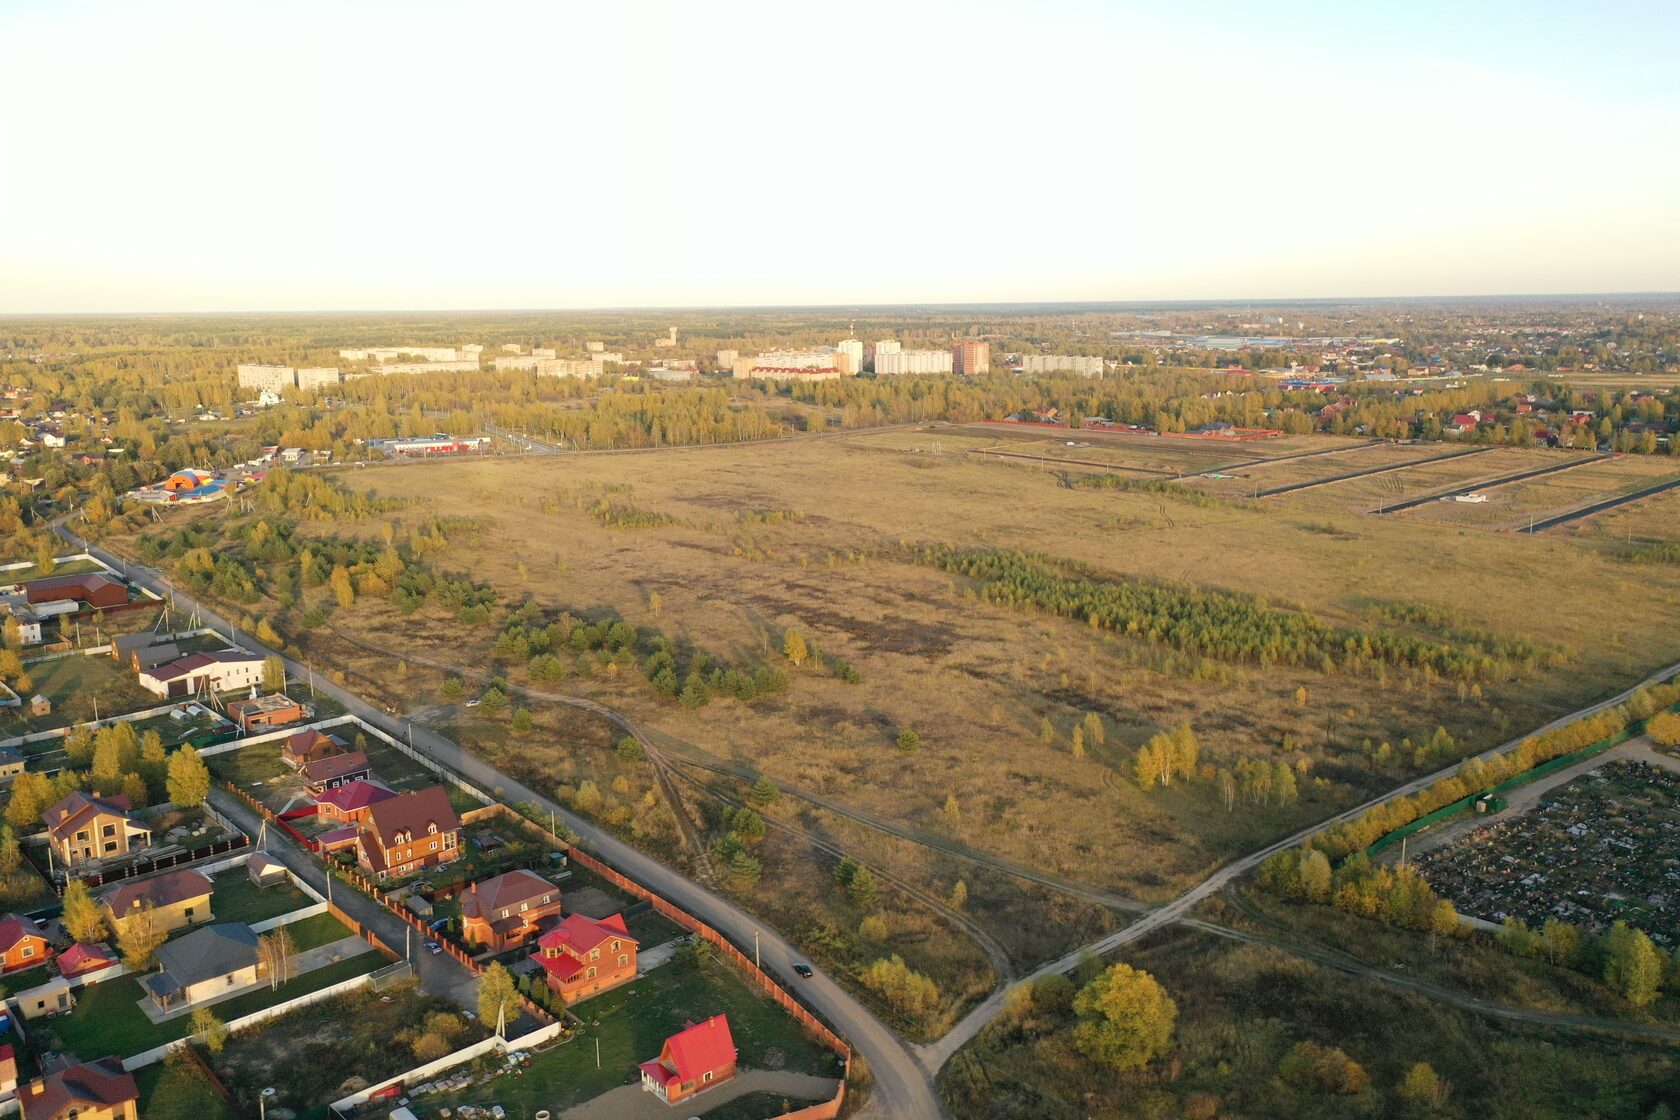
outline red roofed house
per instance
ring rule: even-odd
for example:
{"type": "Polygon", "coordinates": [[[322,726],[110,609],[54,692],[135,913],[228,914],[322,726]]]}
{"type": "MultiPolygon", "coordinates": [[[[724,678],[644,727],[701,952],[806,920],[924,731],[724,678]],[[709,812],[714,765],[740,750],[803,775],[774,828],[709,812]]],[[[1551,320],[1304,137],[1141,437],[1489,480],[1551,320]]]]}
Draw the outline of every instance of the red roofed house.
{"type": "Polygon", "coordinates": [[[0,1096],[5,1096],[15,1092],[18,1082],[18,1067],[13,1047],[8,1044],[0,1047],[0,1096]]]}
{"type": "Polygon", "coordinates": [[[574,912],[538,938],[538,952],[533,955],[544,969],[549,987],[569,1005],[582,999],[635,979],[637,972],[637,941],[629,935],[621,913],[597,920],[574,912]]]}
{"type": "Polygon", "coordinates": [[[430,866],[455,860],[463,854],[459,846],[460,822],[443,786],[436,785],[376,802],[369,808],[357,838],[357,858],[362,869],[380,879],[401,877],[430,866]]]}
{"type": "Polygon", "coordinates": [[[117,957],[106,945],[77,942],[57,956],[57,967],[63,977],[73,977],[107,968],[119,962],[117,957]]]}
{"type": "Polygon", "coordinates": [[[674,1104],[733,1077],[736,1071],[737,1053],[726,1016],[720,1014],[697,1024],[690,1024],[682,1031],[666,1039],[658,1060],[643,1063],[640,1067],[643,1087],[668,1104],[674,1104]]]}
{"type": "Polygon", "coordinates": [[[0,971],[8,972],[45,963],[50,955],[48,943],[39,926],[29,917],[12,914],[0,920],[0,971]]]}
{"type": "Polygon", "coordinates": [[[63,1069],[44,1078],[37,1078],[20,1088],[17,1096],[24,1120],[138,1120],[138,1090],[134,1077],[124,1069],[120,1058],[110,1057],[63,1069]]]}
{"type": "Polygon", "coordinates": [[[152,838],[151,830],[129,814],[130,804],[126,796],[103,797],[75,791],[45,811],[42,818],[59,859],[67,865],[118,855],[149,846],[152,838]]]}
{"type": "Polygon", "coordinates": [[[375,781],[364,779],[357,779],[327,790],[317,796],[318,816],[327,821],[340,821],[352,824],[360,824],[373,804],[398,796],[394,791],[375,781]]]}
{"type": "Polygon", "coordinates": [[[125,605],[128,601],[128,590],[121,581],[98,572],[85,574],[50,577],[27,582],[24,586],[27,603],[34,604],[67,601],[79,601],[97,609],[125,605]]]}
{"type": "Polygon", "coordinates": [[[326,791],[357,781],[364,781],[372,777],[372,771],[366,753],[358,751],[332,755],[304,764],[298,771],[311,794],[318,796],[326,791]]]}
{"type": "Polygon", "coordinates": [[[499,952],[522,945],[547,919],[560,917],[561,893],[557,886],[530,870],[514,870],[487,879],[475,884],[460,897],[463,941],[499,952]]]}
{"type": "Polygon", "coordinates": [[[308,729],[291,734],[281,747],[281,760],[296,769],[309,762],[345,752],[347,748],[340,740],[314,729],[308,729]]]}

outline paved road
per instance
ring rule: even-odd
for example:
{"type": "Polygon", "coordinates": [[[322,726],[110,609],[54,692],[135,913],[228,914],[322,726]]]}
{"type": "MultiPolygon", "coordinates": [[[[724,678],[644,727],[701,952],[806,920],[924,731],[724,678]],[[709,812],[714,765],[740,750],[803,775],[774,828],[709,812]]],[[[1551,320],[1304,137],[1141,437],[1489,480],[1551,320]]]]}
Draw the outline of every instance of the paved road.
{"type": "MultiPolygon", "coordinates": [[[[1238,879],[1276,852],[1299,845],[1309,837],[1393,799],[1414,794],[1435,781],[1455,773],[1461,761],[1428,775],[1420,776],[1380,796],[1346,810],[1220,868],[1174,900],[1142,916],[1128,926],[1044,966],[1017,983],[1027,985],[1048,974],[1070,972],[1088,953],[1100,956],[1183,917],[1200,902],[1238,879]]],[[[1002,1011],[1011,990],[1003,987],[982,1003],[937,1042],[919,1047],[918,1055],[926,1068],[936,1073],[950,1057],[1002,1011]]],[[[1680,673],[1679,662],[1661,670],[1624,691],[1481,753],[1478,757],[1488,759],[1515,749],[1526,739],[1622,703],[1641,687],[1664,681],[1680,673]]]]}
{"type": "MultiPolygon", "coordinates": [[[[478,981],[467,968],[447,954],[434,955],[424,951],[416,933],[409,960],[415,965],[422,985],[427,991],[456,1000],[465,1008],[476,1011],[478,981]]],[[[338,883],[331,886],[332,901],[400,953],[408,949],[410,927],[374,900],[344,884],[338,883]]],[[[277,859],[318,893],[325,895],[329,892],[328,875],[318,859],[295,844],[282,830],[271,828],[266,831],[263,852],[277,859]]],[[[253,809],[223,789],[212,788],[211,800],[215,808],[255,837],[264,821],[253,809]]]]}
{"type": "MultiPolygon", "coordinates": [[[[923,1120],[944,1115],[929,1075],[903,1041],[836,982],[821,973],[809,980],[798,979],[791,966],[806,959],[780,933],[689,879],[501,772],[428,727],[413,726],[413,746],[482,789],[499,790],[507,801],[531,801],[559,817],[589,848],[614,867],[715,928],[750,953],[757,933],[762,967],[794,991],[834,1027],[867,1062],[873,1081],[869,1111],[898,1120],[923,1120]]],[[[127,563],[126,570],[135,583],[162,596],[174,595],[179,608],[197,612],[207,625],[232,633],[232,627],[216,612],[175,587],[156,569],[127,563]]],[[[389,716],[355,694],[316,675],[316,688],[340,702],[348,713],[399,738],[405,736],[405,721],[389,716]]],[[[75,535],[61,521],[54,526],[68,541],[114,567],[124,564],[117,556],[75,535]]],[[[280,654],[244,634],[240,644],[265,656],[280,654]]],[[[309,668],[285,657],[288,673],[301,677],[309,668]]],[[[239,821],[250,821],[254,815],[247,807],[239,821]]],[[[400,926],[395,916],[384,913],[384,918],[400,926]]],[[[360,921],[363,913],[344,907],[360,921]]],[[[369,907],[384,912],[369,900],[369,907]]]]}

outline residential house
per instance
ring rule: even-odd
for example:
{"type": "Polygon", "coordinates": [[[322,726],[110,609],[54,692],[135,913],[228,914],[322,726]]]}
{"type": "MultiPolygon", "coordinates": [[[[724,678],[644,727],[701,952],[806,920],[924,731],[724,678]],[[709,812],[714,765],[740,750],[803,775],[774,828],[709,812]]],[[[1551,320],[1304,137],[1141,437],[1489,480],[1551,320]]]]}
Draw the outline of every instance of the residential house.
{"type": "Polygon", "coordinates": [[[376,802],[369,808],[357,838],[357,859],[362,869],[380,879],[401,877],[430,866],[455,860],[462,855],[459,843],[460,822],[444,788],[439,784],[376,802]]]}
{"type": "Polygon", "coordinates": [[[69,1012],[74,1008],[76,1000],[70,980],[61,974],[40,985],[18,993],[12,997],[26,1020],[69,1012]]]}
{"type": "Polygon", "coordinates": [[[398,796],[395,792],[379,782],[366,779],[357,779],[324,791],[316,798],[319,817],[327,821],[337,821],[359,825],[365,818],[373,804],[398,796]]]}
{"type": "Polygon", "coordinates": [[[276,694],[232,702],[227,705],[228,716],[246,733],[269,728],[281,727],[305,719],[304,707],[281,692],[276,694]]]}
{"type": "Polygon", "coordinates": [[[299,773],[309,791],[317,796],[355,781],[365,781],[372,778],[372,770],[366,754],[360,750],[327,756],[307,763],[300,768],[299,773]]]}
{"type": "Polygon", "coordinates": [[[128,601],[128,588],[122,581],[102,573],[84,573],[74,575],[54,576],[30,581],[24,584],[24,593],[29,604],[71,601],[81,602],[92,608],[106,608],[125,605],[128,601]]]}
{"type": "Polygon", "coordinates": [[[60,976],[73,977],[102,970],[118,963],[118,958],[107,945],[82,942],[76,942],[57,956],[56,961],[60,976]]]}
{"type": "Polygon", "coordinates": [[[14,1050],[10,1044],[0,1046],[0,1097],[6,1097],[15,1093],[18,1085],[18,1066],[14,1050]]]}
{"type": "Polygon", "coordinates": [[[296,769],[309,762],[344,752],[348,749],[342,740],[314,729],[306,729],[290,735],[281,747],[281,758],[284,763],[296,769]]]}
{"type": "Polygon", "coordinates": [[[195,924],[213,920],[211,901],[213,887],[210,879],[198,871],[183,869],[150,878],[125,881],[103,892],[100,897],[114,932],[119,932],[122,922],[148,905],[157,928],[169,933],[195,924]]]}
{"type": "Polygon", "coordinates": [[[51,956],[50,948],[43,932],[36,922],[26,916],[11,914],[0,920],[0,971],[9,972],[42,964],[51,956]]]}
{"type": "Polygon", "coordinates": [[[233,992],[257,983],[265,976],[266,970],[259,953],[259,937],[248,925],[241,923],[222,923],[202,927],[159,947],[155,955],[161,970],[143,977],[142,984],[159,1010],[167,1010],[181,1004],[191,1004],[233,992]]]}
{"type": "Polygon", "coordinates": [[[240,650],[229,650],[194,653],[144,671],[138,674],[138,683],[153,694],[166,699],[197,695],[206,691],[225,692],[258,687],[262,684],[265,658],[240,650]]]}
{"type": "Polygon", "coordinates": [[[23,755],[17,750],[10,748],[0,748],[0,783],[8,782],[25,771],[25,760],[23,755]]]}
{"type": "Polygon", "coordinates": [[[574,912],[537,938],[538,950],[533,956],[544,970],[549,987],[569,1005],[587,997],[634,980],[637,974],[637,941],[629,935],[622,913],[598,920],[574,912]]]}
{"type": "Polygon", "coordinates": [[[562,893],[556,885],[530,870],[513,870],[475,884],[461,895],[462,939],[469,944],[500,952],[524,944],[548,919],[560,917],[562,893]]]}
{"type": "Polygon", "coordinates": [[[107,797],[75,791],[42,813],[49,839],[60,861],[68,866],[99,858],[108,858],[150,846],[152,838],[150,829],[131,815],[128,797],[120,795],[107,797]]]}
{"type": "Polygon", "coordinates": [[[720,1013],[698,1024],[692,1023],[665,1041],[658,1059],[641,1064],[642,1086],[667,1104],[674,1104],[730,1079],[736,1074],[737,1052],[726,1016],[720,1013]]]}
{"type": "Polygon", "coordinates": [[[137,674],[148,673],[152,670],[181,659],[183,654],[179,646],[172,641],[139,647],[128,652],[128,663],[129,669],[137,674]]]}
{"type": "Polygon", "coordinates": [[[23,1120],[138,1120],[138,1089],[134,1077],[124,1069],[120,1058],[109,1057],[62,1069],[21,1086],[17,1096],[23,1120]]]}

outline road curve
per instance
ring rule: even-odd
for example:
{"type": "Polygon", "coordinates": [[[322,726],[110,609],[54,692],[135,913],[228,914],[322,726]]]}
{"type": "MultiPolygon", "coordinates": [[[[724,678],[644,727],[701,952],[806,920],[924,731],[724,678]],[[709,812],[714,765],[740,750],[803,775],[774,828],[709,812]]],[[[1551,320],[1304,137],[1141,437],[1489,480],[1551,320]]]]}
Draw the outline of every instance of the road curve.
{"type": "MultiPolygon", "coordinates": [[[[785,937],[758,919],[537,792],[517,782],[428,727],[413,726],[412,746],[472,783],[512,801],[531,801],[562,819],[587,847],[620,871],[715,928],[750,953],[757,935],[761,965],[815,1010],[866,1060],[873,1083],[867,1112],[897,1120],[924,1120],[945,1115],[928,1075],[908,1046],[887,1026],[832,979],[820,974],[808,980],[799,979],[791,967],[805,958],[785,937]]],[[[233,629],[219,613],[173,586],[158,570],[130,563],[74,534],[60,519],[53,527],[66,540],[113,567],[123,567],[136,584],[197,612],[207,625],[232,633],[233,629]]],[[[407,733],[404,720],[392,717],[350,691],[316,675],[315,687],[342,704],[347,712],[399,738],[407,733]]],[[[263,645],[247,633],[240,642],[255,653],[282,656],[290,674],[303,675],[309,668],[263,645]]]]}

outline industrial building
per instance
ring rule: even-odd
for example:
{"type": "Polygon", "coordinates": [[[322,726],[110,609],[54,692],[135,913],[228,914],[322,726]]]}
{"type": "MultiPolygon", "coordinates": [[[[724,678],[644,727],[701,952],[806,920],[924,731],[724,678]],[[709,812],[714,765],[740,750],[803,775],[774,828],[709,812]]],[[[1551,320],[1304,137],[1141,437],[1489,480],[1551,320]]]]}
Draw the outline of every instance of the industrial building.
{"type": "Polygon", "coordinates": [[[490,437],[455,437],[441,433],[432,436],[368,440],[368,449],[378,451],[395,458],[419,458],[482,452],[488,451],[491,445],[490,437]]]}

